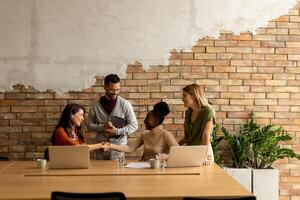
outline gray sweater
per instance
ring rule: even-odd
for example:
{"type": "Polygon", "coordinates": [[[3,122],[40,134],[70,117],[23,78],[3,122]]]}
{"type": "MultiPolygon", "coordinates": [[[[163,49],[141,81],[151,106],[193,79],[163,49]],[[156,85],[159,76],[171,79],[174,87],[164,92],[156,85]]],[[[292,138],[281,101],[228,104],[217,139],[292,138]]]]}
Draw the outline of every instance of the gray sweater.
{"type": "Polygon", "coordinates": [[[119,96],[117,96],[116,104],[110,115],[107,114],[101,105],[100,100],[97,100],[91,105],[89,114],[87,120],[87,127],[89,131],[97,132],[97,137],[96,135],[97,142],[107,141],[107,138],[103,135],[104,126],[108,121],[112,122],[117,129],[116,135],[109,138],[109,143],[120,144],[127,144],[127,136],[136,131],[138,127],[138,123],[133,109],[130,102],[119,96]]]}

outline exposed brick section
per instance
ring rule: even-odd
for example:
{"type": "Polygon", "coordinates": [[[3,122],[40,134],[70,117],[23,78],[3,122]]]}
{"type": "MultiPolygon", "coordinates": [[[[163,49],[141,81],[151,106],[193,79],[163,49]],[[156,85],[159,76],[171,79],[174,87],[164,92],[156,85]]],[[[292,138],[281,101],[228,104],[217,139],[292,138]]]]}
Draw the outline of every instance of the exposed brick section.
{"type": "MultiPolygon", "coordinates": [[[[195,82],[204,85],[209,100],[213,103],[217,114],[217,122],[220,123],[230,131],[237,131],[240,124],[248,120],[250,112],[255,112],[259,124],[270,123],[283,126],[293,137],[293,141],[286,145],[293,148],[300,154],[300,29],[300,2],[288,14],[271,21],[264,27],[259,28],[256,35],[246,32],[236,35],[228,31],[222,31],[219,38],[213,38],[207,37],[199,40],[191,51],[181,52],[171,51],[168,66],[153,66],[145,70],[140,63],[128,65],[125,78],[121,82],[121,96],[125,97],[132,103],[139,122],[139,128],[143,128],[143,121],[148,111],[152,109],[153,105],[162,100],[168,102],[172,111],[166,119],[165,128],[172,132],[179,140],[183,135],[184,108],[181,101],[181,93],[184,86],[195,82]]],[[[91,87],[78,92],[73,91],[65,94],[59,95],[51,91],[41,92],[31,87],[25,87],[21,85],[14,85],[13,89],[0,94],[0,155],[18,159],[30,159],[42,156],[44,148],[48,145],[49,139],[65,105],[72,102],[82,104],[88,111],[90,103],[103,94],[103,77],[96,77],[95,84],[91,87]]],[[[277,162],[274,166],[280,170],[280,200],[299,199],[299,161],[285,159],[277,162]]],[[[131,154],[130,157],[139,157],[142,153],[141,149],[131,154]]],[[[92,141],[96,133],[88,132],[88,141],[92,141]]],[[[133,140],[140,132],[136,132],[129,140],[133,140]]]]}

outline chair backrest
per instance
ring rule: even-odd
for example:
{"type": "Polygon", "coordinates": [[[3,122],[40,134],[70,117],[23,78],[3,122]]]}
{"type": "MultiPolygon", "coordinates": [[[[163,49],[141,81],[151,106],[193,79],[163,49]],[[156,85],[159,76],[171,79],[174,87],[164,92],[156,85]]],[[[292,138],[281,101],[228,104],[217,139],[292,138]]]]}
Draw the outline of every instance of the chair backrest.
{"type": "Polygon", "coordinates": [[[0,161],[8,161],[9,159],[9,158],[4,156],[0,156],[0,161]]]}
{"type": "Polygon", "coordinates": [[[120,192],[101,193],[78,193],[60,192],[52,192],[51,195],[51,200],[91,200],[126,200],[126,198],[124,194],[120,192]]]}
{"type": "Polygon", "coordinates": [[[212,199],[217,200],[256,200],[256,197],[254,196],[247,196],[243,197],[227,197],[211,198],[204,198],[198,197],[200,198],[192,197],[186,197],[182,199],[184,200],[214,200],[212,199]]]}

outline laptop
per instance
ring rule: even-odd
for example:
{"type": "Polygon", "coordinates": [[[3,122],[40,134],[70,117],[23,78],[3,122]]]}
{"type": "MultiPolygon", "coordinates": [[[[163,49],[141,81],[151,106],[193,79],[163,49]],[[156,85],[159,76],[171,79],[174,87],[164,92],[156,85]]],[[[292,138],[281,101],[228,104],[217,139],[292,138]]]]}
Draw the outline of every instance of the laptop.
{"type": "Polygon", "coordinates": [[[90,164],[89,146],[85,145],[76,145],[74,146],[49,146],[49,162],[50,160],[49,167],[51,169],[85,169],[89,168],[90,164]]]}
{"type": "Polygon", "coordinates": [[[196,146],[171,146],[167,162],[167,167],[189,167],[202,166],[204,160],[207,153],[207,145],[198,145],[196,146]]]}

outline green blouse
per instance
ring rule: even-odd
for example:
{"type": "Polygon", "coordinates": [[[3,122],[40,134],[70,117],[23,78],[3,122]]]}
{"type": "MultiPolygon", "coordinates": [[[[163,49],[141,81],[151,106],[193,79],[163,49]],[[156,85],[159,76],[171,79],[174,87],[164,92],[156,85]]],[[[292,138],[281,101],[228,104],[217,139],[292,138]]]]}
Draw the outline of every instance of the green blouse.
{"type": "Polygon", "coordinates": [[[192,109],[187,109],[185,113],[184,131],[185,137],[185,141],[187,145],[198,145],[202,144],[202,136],[206,121],[207,122],[213,120],[215,112],[213,108],[211,107],[203,107],[205,108],[201,108],[195,121],[194,122],[193,124],[191,121],[191,117],[192,109]]]}

